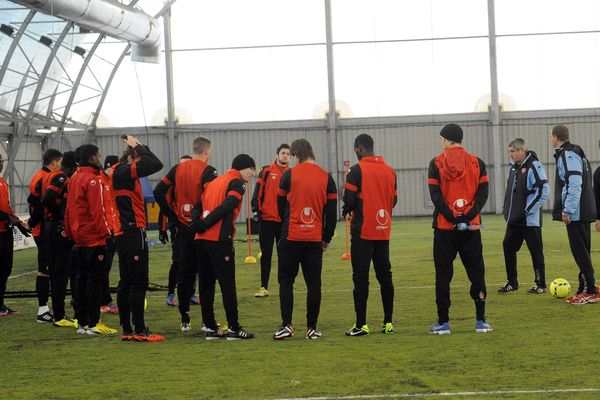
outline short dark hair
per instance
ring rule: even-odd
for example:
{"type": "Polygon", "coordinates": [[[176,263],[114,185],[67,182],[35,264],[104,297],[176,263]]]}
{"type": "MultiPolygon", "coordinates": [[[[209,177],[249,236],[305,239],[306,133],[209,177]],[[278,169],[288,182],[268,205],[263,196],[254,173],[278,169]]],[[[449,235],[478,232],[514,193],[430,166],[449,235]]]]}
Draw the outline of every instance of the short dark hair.
{"type": "Polygon", "coordinates": [[[552,128],[551,135],[557,138],[559,141],[564,142],[569,141],[569,133],[568,128],[564,125],[557,125],[552,128]]]}
{"type": "Polygon", "coordinates": [[[279,154],[282,149],[288,149],[289,151],[290,147],[287,143],[283,143],[280,145],[279,146],[276,151],[276,154],[279,154]]]}
{"type": "Polygon", "coordinates": [[[188,155],[184,155],[180,157],[180,160],[191,160],[192,158],[192,157],[188,155]]]}
{"type": "Polygon", "coordinates": [[[354,148],[362,147],[367,151],[372,152],[374,148],[374,141],[372,137],[370,135],[366,134],[359,134],[355,139],[354,144],[354,148]]]}
{"type": "Polygon", "coordinates": [[[193,142],[193,150],[194,154],[202,154],[207,148],[211,146],[211,142],[207,137],[203,136],[198,136],[200,137],[195,138],[193,142]]]}
{"type": "Polygon", "coordinates": [[[63,155],[59,150],[53,149],[48,149],[43,155],[43,165],[46,166],[50,165],[52,162],[60,160],[63,156],[63,155]]]}
{"type": "Polygon", "coordinates": [[[311,144],[305,139],[298,139],[293,141],[291,145],[290,150],[291,155],[297,157],[300,163],[305,161],[310,158],[315,159],[314,153],[311,144]]]}
{"type": "Polygon", "coordinates": [[[76,150],[76,154],[78,154],[80,162],[89,162],[92,157],[98,154],[99,150],[100,149],[96,146],[92,144],[86,144],[81,146],[76,150]]]}
{"type": "Polygon", "coordinates": [[[136,154],[136,152],[134,148],[130,146],[127,146],[127,147],[124,151],[119,161],[119,162],[124,163],[125,163],[128,161],[128,157],[130,157],[135,158],[136,154]]]}

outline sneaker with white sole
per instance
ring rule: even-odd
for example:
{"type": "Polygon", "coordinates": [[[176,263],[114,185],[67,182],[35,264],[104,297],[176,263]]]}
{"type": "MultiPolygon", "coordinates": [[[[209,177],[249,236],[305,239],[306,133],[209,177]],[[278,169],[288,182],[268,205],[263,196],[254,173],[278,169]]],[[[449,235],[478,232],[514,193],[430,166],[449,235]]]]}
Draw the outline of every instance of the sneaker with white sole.
{"type": "Polygon", "coordinates": [[[203,332],[205,332],[205,339],[208,341],[221,339],[227,337],[227,330],[223,330],[219,325],[216,329],[213,329],[207,328],[203,326],[203,332]]]}
{"type": "Polygon", "coordinates": [[[478,333],[485,333],[493,331],[493,329],[489,323],[487,323],[484,321],[477,320],[476,323],[476,327],[475,332],[478,333]]]}
{"type": "Polygon", "coordinates": [[[355,323],[352,328],[345,332],[345,335],[348,336],[354,337],[359,336],[365,336],[370,334],[370,330],[367,324],[366,324],[361,327],[359,329],[355,323]]]}
{"type": "Polygon", "coordinates": [[[516,284],[506,283],[505,285],[497,290],[498,293],[508,293],[517,291],[519,287],[518,284],[516,284]]]}
{"type": "Polygon", "coordinates": [[[431,334],[443,335],[447,335],[451,334],[451,328],[449,322],[446,322],[442,324],[439,323],[439,320],[436,320],[434,324],[430,327],[428,332],[431,334]]]}
{"type": "Polygon", "coordinates": [[[228,329],[227,334],[227,340],[233,341],[234,340],[239,340],[252,339],[255,337],[254,334],[245,330],[240,326],[237,330],[228,329]]]}
{"type": "Polygon", "coordinates": [[[257,297],[267,297],[269,294],[268,290],[264,287],[260,287],[258,291],[256,292],[254,296],[257,297]]]}
{"type": "Polygon", "coordinates": [[[542,294],[546,292],[546,288],[545,287],[541,287],[537,285],[533,285],[527,292],[529,294],[542,294]]]}
{"type": "Polygon", "coordinates": [[[79,326],[77,329],[77,333],[80,334],[85,334],[83,335],[87,334],[87,332],[88,326],[79,326]]]}
{"type": "Polygon", "coordinates": [[[282,326],[274,333],[273,338],[273,339],[277,340],[281,340],[295,336],[295,332],[292,325],[288,324],[289,325],[282,326]]]}
{"type": "Polygon", "coordinates": [[[54,318],[52,313],[49,311],[47,311],[39,315],[37,315],[37,323],[52,323],[54,322],[54,318]]]}
{"type": "Polygon", "coordinates": [[[322,333],[313,328],[308,328],[305,337],[305,339],[314,340],[319,339],[322,337],[322,333]]]}

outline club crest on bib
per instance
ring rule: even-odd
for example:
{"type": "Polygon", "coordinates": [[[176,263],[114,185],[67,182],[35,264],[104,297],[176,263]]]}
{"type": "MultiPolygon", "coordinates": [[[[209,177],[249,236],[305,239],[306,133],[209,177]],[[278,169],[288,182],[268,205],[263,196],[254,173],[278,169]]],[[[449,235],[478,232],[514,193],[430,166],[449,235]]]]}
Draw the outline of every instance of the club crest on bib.
{"type": "Polygon", "coordinates": [[[453,203],[453,207],[452,207],[454,212],[459,215],[463,215],[465,210],[469,204],[468,200],[462,199],[458,199],[453,203]]]}
{"type": "Polygon", "coordinates": [[[180,210],[182,217],[191,219],[193,206],[191,204],[187,203],[185,204],[183,204],[180,210]]]}
{"type": "Polygon", "coordinates": [[[316,215],[314,211],[311,207],[304,207],[301,212],[300,218],[303,224],[304,224],[308,225],[313,223],[316,217],[316,215]]]}
{"type": "Polygon", "coordinates": [[[387,210],[381,209],[377,211],[376,216],[376,220],[379,226],[378,225],[377,229],[383,229],[387,228],[388,225],[390,220],[390,216],[387,210]]]}

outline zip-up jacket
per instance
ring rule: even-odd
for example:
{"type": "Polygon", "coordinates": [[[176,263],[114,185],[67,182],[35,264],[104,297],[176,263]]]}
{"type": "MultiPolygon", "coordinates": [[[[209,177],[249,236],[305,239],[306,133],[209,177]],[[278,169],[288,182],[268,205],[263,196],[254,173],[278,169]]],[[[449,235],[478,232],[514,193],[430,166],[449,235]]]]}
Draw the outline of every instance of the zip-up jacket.
{"type": "Polygon", "coordinates": [[[29,212],[30,216],[29,223],[33,236],[38,238],[41,234],[41,229],[44,216],[44,209],[41,198],[42,198],[42,179],[51,171],[47,168],[43,166],[32,178],[29,185],[30,193],[27,199],[29,207],[29,212]]]}
{"type": "Polygon", "coordinates": [[[510,166],[504,203],[503,212],[505,220],[510,224],[523,226],[538,227],[542,227],[542,214],[541,210],[542,206],[549,198],[549,185],[544,167],[539,161],[535,152],[529,150],[524,160],[520,163],[515,163],[510,166]]]}
{"type": "Polygon", "coordinates": [[[139,145],[134,148],[141,159],[132,162],[131,164],[121,163],[116,164],[110,177],[111,184],[115,201],[115,224],[114,229],[116,237],[122,234],[126,231],[138,228],[141,229],[146,229],[147,225],[145,206],[141,185],[139,179],[153,174],[159,171],[163,168],[162,162],[151,152],[147,146],[139,145]]]}
{"type": "Polygon", "coordinates": [[[60,168],[47,174],[42,180],[42,187],[41,191],[42,195],[42,203],[44,207],[44,218],[48,221],[63,221],[64,219],[66,190],[68,181],[68,177],[60,168]]]}
{"type": "Polygon", "coordinates": [[[600,220],[600,167],[599,167],[595,170],[593,178],[593,184],[596,203],[596,220],[600,220]]]}
{"type": "Polygon", "coordinates": [[[201,213],[206,231],[195,235],[195,240],[222,241],[233,241],[235,234],[235,223],[242,206],[242,199],[246,189],[246,185],[242,179],[239,171],[235,169],[231,169],[223,175],[213,180],[207,187],[202,196],[201,208],[195,208],[201,213]]]}
{"type": "Polygon", "coordinates": [[[4,179],[0,177],[0,232],[8,232],[10,224],[11,219],[18,220],[12,209],[10,205],[10,200],[9,187],[7,183],[4,179]]]}
{"type": "Polygon", "coordinates": [[[290,168],[288,166],[282,167],[275,162],[270,165],[262,167],[258,175],[251,202],[252,212],[260,212],[260,218],[264,221],[282,222],[279,216],[277,201],[277,194],[282,175],[290,168]]]}
{"type": "Polygon", "coordinates": [[[105,205],[105,215],[108,225],[110,231],[114,234],[115,232],[116,221],[117,215],[116,211],[114,191],[112,190],[110,182],[110,176],[104,171],[100,171],[99,176],[104,189],[105,205]]]}
{"type": "Polygon", "coordinates": [[[191,160],[174,166],[162,180],[157,185],[154,190],[154,196],[161,210],[170,220],[174,221],[178,220],[185,225],[191,224],[192,220],[192,211],[197,204],[201,202],[203,193],[208,183],[215,179],[217,175],[215,168],[200,160],[191,160]],[[171,187],[173,191],[172,195],[175,200],[171,201],[168,198],[168,192],[171,187]]]}
{"type": "Polygon", "coordinates": [[[392,210],[397,202],[397,178],[395,170],[385,163],[384,158],[380,156],[366,156],[349,169],[344,188],[344,211],[352,213],[351,226],[351,234],[365,240],[389,240],[392,223],[392,210]]]}
{"type": "Polygon", "coordinates": [[[461,147],[447,148],[430,162],[428,174],[428,184],[431,198],[435,208],[433,216],[433,228],[441,230],[454,230],[456,224],[464,222],[473,225],[481,225],[480,213],[487,201],[489,190],[489,179],[484,162],[461,147]]]}
{"type": "Polygon", "coordinates": [[[282,224],[281,238],[291,241],[316,242],[330,242],[337,223],[337,187],[332,177],[323,169],[314,163],[304,162],[285,172],[281,179],[278,194],[278,208],[282,224]]]}
{"type": "Polygon", "coordinates": [[[80,247],[92,247],[105,245],[107,239],[111,237],[105,214],[105,202],[104,189],[99,177],[100,171],[99,166],[93,165],[83,162],[78,168],[76,173],[72,176],[68,183],[67,192],[67,202],[65,216],[65,234],[80,247]]]}
{"type": "Polygon", "coordinates": [[[553,213],[553,220],[562,220],[562,213],[566,214],[570,216],[571,221],[594,222],[597,215],[596,204],[592,185],[593,181],[591,166],[580,146],[566,142],[559,148],[555,149],[556,168],[555,185],[555,191],[553,213]]]}

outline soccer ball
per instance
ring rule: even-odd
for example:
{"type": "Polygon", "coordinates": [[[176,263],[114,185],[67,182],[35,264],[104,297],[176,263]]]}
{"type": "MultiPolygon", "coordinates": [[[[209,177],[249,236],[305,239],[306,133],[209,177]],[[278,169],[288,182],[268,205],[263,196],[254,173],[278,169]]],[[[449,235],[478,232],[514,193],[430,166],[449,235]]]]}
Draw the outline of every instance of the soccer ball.
{"type": "Polygon", "coordinates": [[[549,287],[550,293],[553,297],[560,298],[564,298],[568,296],[570,292],[571,288],[569,282],[565,279],[561,278],[557,278],[551,282],[549,287]]]}

